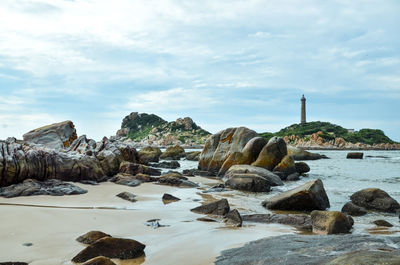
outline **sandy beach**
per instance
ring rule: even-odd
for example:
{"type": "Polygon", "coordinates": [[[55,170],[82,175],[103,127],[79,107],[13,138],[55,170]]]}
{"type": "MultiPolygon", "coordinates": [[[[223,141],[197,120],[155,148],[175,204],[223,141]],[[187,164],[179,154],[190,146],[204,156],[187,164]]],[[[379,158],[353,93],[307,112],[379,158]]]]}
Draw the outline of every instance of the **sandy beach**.
{"type": "MultiPolygon", "coordinates": [[[[106,182],[96,186],[75,184],[89,191],[85,194],[59,197],[45,196],[19,197],[10,199],[0,198],[1,217],[0,244],[0,261],[23,261],[33,265],[73,264],[70,260],[86,246],[74,240],[79,236],[91,230],[99,230],[116,237],[131,238],[146,244],[145,257],[125,261],[113,260],[118,264],[211,264],[222,250],[243,245],[246,242],[269,236],[296,232],[294,228],[282,225],[246,224],[241,228],[228,227],[222,222],[202,222],[195,219],[203,216],[189,211],[204,201],[214,200],[213,196],[209,194],[201,196],[199,189],[187,188],[178,188],[148,183],[143,184],[137,187],[129,187],[106,182]],[[126,190],[137,195],[137,202],[124,201],[114,195],[126,190]],[[160,198],[166,192],[182,199],[179,201],[165,205],[160,198]],[[155,229],[145,225],[146,221],[155,218],[161,219],[160,224],[169,226],[155,229]],[[24,246],[23,243],[32,243],[32,246],[24,246]]],[[[218,184],[218,180],[199,177],[190,178],[201,186],[205,188],[218,184]]],[[[239,200],[228,199],[232,208],[239,209],[245,207],[239,200]]]]}

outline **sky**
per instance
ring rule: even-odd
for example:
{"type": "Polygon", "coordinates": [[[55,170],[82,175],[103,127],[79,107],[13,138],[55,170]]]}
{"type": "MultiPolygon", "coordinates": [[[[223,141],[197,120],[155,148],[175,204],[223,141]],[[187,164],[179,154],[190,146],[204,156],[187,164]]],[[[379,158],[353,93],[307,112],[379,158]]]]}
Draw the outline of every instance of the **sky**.
{"type": "Polygon", "coordinates": [[[25,133],[39,126],[72,119],[79,135],[85,134],[89,137],[98,140],[105,136],[115,135],[124,117],[132,112],[153,113],[169,121],[188,116],[204,129],[214,133],[229,127],[246,126],[258,132],[275,132],[284,127],[300,122],[300,99],[303,93],[307,100],[307,121],[327,121],[352,129],[372,128],[381,129],[395,141],[400,141],[400,1],[396,0],[237,0],[221,1],[149,0],[143,1],[121,0],[0,0],[0,140],[12,136],[19,138],[25,133]]]}

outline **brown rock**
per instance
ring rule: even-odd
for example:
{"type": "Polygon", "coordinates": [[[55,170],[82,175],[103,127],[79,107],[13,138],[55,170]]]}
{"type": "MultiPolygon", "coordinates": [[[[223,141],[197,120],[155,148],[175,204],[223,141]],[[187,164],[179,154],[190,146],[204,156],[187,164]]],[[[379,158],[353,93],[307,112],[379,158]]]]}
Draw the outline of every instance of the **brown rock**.
{"type": "Polygon", "coordinates": [[[263,201],[262,205],[268,209],[283,210],[307,211],[318,210],[324,210],[330,207],[330,203],[325,191],[323,184],[321,180],[317,179],[306,183],[296,188],[282,193],[263,201]]]}
{"type": "Polygon", "coordinates": [[[185,157],[185,151],[181,146],[177,145],[175,146],[171,146],[166,149],[165,152],[162,153],[160,157],[161,159],[172,160],[178,160],[183,157],[185,157]]]}
{"type": "Polygon", "coordinates": [[[362,216],[366,214],[367,214],[367,210],[363,207],[358,206],[354,204],[351,202],[347,202],[342,208],[341,212],[345,213],[352,216],[362,216]]]}
{"type": "Polygon", "coordinates": [[[300,174],[306,173],[310,171],[310,167],[304,162],[296,162],[295,165],[296,172],[300,174]]]}
{"type": "Polygon", "coordinates": [[[344,214],[340,212],[336,211],[318,211],[316,210],[311,212],[312,229],[313,233],[320,234],[330,234],[349,233],[352,226],[352,221],[344,214]]]}
{"type": "Polygon", "coordinates": [[[124,173],[132,175],[136,175],[140,173],[142,174],[146,174],[154,176],[159,176],[161,175],[161,171],[144,165],[128,162],[122,162],[120,165],[119,171],[120,173],[124,173]]]}
{"type": "Polygon", "coordinates": [[[98,240],[84,249],[75,256],[72,260],[74,262],[84,262],[95,257],[100,256],[104,256],[110,258],[127,259],[136,258],[144,254],[145,245],[135,240],[130,239],[126,239],[107,237],[105,237],[98,240]]]}
{"type": "Polygon", "coordinates": [[[240,213],[239,214],[238,210],[235,209],[230,211],[225,215],[225,223],[229,225],[237,227],[241,227],[242,225],[242,219],[240,213]]]}
{"type": "Polygon", "coordinates": [[[350,159],[362,159],[363,157],[363,153],[361,152],[349,152],[348,154],[347,152],[347,157],[345,158],[350,159]]]}
{"type": "Polygon", "coordinates": [[[377,220],[373,221],[374,224],[378,226],[391,227],[393,227],[393,225],[385,220],[377,220]]]}
{"type": "Polygon", "coordinates": [[[159,162],[159,159],[162,153],[160,149],[161,148],[148,146],[141,148],[138,152],[140,164],[146,164],[150,162],[159,162]]]}
{"type": "Polygon", "coordinates": [[[399,203],[384,191],[380,189],[374,188],[370,188],[368,189],[364,189],[357,192],[353,194],[350,198],[352,202],[356,205],[363,207],[369,210],[379,211],[384,212],[389,212],[393,213],[400,209],[399,203]]]}
{"type": "Polygon", "coordinates": [[[278,165],[274,167],[273,171],[281,172],[288,176],[289,175],[297,172],[296,171],[295,163],[292,157],[288,155],[284,156],[278,165]]]}
{"type": "Polygon", "coordinates": [[[265,178],[262,177],[256,174],[251,174],[247,173],[243,174],[237,173],[230,176],[230,177],[225,183],[226,186],[231,188],[231,189],[247,191],[256,192],[269,192],[270,190],[270,186],[265,178]]]}
{"type": "Polygon", "coordinates": [[[179,201],[180,199],[170,194],[165,193],[162,198],[163,201],[179,201]]]}
{"type": "Polygon", "coordinates": [[[228,213],[230,209],[228,202],[226,199],[222,199],[217,201],[199,206],[195,208],[191,209],[191,211],[202,214],[203,214],[224,215],[228,213]]]}
{"type": "Polygon", "coordinates": [[[77,241],[84,244],[92,244],[98,240],[105,237],[111,237],[111,236],[107,234],[100,231],[91,231],[87,233],[76,238],[77,241]]]}
{"type": "Polygon", "coordinates": [[[259,154],[259,155],[256,161],[251,164],[251,165],[265,168],[269,170],[273,170],[281,161],[287,154],[287,150],[285,141],[281,138],[277,137],[272,137],[268,142],[263,148],[259,154]]]}
{"type": "Polygon", "coordinates": [[[138,197],[132,193],[128,192],[122,192],[116,195],[116,196],[125,200],[127,200],[131,202],[135,202],[138,201],[134,198],[138,197]]]}

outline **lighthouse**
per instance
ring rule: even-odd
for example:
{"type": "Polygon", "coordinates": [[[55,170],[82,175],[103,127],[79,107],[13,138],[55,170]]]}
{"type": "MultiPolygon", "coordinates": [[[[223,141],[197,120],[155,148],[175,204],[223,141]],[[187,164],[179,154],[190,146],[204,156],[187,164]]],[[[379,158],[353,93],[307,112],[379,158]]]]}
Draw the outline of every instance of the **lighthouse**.
{"type": "Polygon", "coordinates": [[[306,99],[303,93],[301,100],[301,122],[299,123],[304,124],[306,123],[306,99]]]}

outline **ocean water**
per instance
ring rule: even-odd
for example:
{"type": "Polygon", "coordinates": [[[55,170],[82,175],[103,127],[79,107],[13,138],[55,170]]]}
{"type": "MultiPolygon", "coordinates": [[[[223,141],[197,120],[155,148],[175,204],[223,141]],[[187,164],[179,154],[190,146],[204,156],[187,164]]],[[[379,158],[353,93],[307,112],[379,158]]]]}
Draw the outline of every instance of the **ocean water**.
{"type": "MultiPolygon", "coordinates": [[[[271,192],[267,193],[252,193],[237,191],[233,191],[214,193],[206,193],[216,198],[227,198],[232,207],[236,207],[242,214],[259,213],[269,213],[271,212],[260,205],[262,201],[283,191],[289,190],[314,179],[321,179],[330,201],[331,206],[329,210],[336,211],[340,211],[344,204],[350,200],[350,196],[355,192],[367,188],[379,188],[385,191],[396,200],[400,202],[400,151],[361,151],[365,154],[363,159],[346,159],[346,156],[349,151],[333,151],[311,151],[325,155],[330,158],[311,161],[305,161],[311,168],[310,172],[303,177],[298,181],[287,181],[284,186],[273,187],[271,192]]],[[[378,219],[385,219],[396,226],[391,231],[396,232],[399,228],[399,217],[393,214],[375,213],[369,213],[367,216],[353,218],[356,220],[355,231],[361,233],[368,233],[371,226],[372,221],[378,219]]],[[[197,168],[197,162],[182,160],[180,170],[192,168],[197,168]]],[[[200,190],[205,190],[210,187],[200,187],[200,190]]]]}

